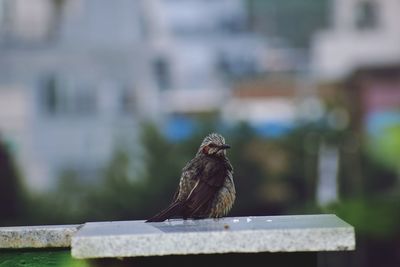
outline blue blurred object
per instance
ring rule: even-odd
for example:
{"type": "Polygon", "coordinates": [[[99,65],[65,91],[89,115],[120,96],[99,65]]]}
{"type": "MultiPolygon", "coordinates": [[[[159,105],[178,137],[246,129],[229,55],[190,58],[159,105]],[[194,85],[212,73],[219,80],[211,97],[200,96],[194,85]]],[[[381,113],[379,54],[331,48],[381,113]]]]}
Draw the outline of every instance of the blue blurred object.
{"type": "Polygon", "coordinates": [[[181,116],[176,116],[168,119],[164,128],[164,133],[169,140],[174,141],[174,142],[183,140],[189,138],[193,133],[196,128],[197,122],[196,124],[195,120],[187,117],[181,116]]]}
{"type": "Polygon", "coordinates": [[[294,128],[293,125],[275,122],[270,122],[266,123],[253,125],[252,126],[256,133],[264,137],[271,137],[275,138],[280,137],[288,133],[294,128]]]}
{"type": "Polygon", "coordinates": [[[385,129],[391,126],[400,124],[400,112],[398,111],[382,111],[378,112],[369,113],[366,119],[366,126],[368,134],[373,135],[371,136],[378,137],[383,133],[385,129]]]}

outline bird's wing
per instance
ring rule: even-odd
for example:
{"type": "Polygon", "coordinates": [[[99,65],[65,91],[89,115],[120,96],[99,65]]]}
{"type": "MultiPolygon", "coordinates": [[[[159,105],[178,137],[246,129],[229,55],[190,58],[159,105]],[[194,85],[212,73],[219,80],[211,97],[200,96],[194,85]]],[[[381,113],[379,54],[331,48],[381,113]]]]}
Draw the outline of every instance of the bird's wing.
{"type": "Polygon", "coordinates": [[[185,212],[188,217],[196,214],[197,215],[207,211],[208,207],[207,203],[214,198],[216,194],[222,186],[227,176],[226,168],[224,166],[220,166],[217,168],[208,169],[208,166],[206,165],[202,175],[198,177],[198,179],[195,185],[189,194],[185,202],[185,212]]]}
{"type": "Polygon", "coordinates": [[[195,186],[195,182],[203,175],[204,169],[204,165],[199,157],[195,157],[185,165],[186,166],[182,169],[182,173],[178,187],[174,195],[173,201],[183,200],[187,198],[189,194],[189,193],[193,188],[195,186]],[[180,199],[177,198],[179,197],[180,199]]]}
{"type": "Polygon", "coordinates": [[[185,192],[180,192],[186,190],[188,191],[186,194],[189,195],[189,191],[194,188],[190,188],[190,186],[194,186],[194,181],[199,179],[202,174],[204,168],[201,162],[198,158],[194,158],[186,164],[182,171],[182,175],[180,181],[180,182],[174,195],[172,203],[166,208],[151,218],[146,221],[149,222],[158,222],[163,221],[170,218],[176,217],[180,217],[183,215],[183,211],[186,207],[185,205],[185,201],[182,201],[180,194],[183,194],[183,197],[185,200],[185,192]]]}
{"type": "Polygon", "coordinates": [[[185,218],[190,218],[195,216],[204,215],[209,208],[207,203],[214,198],[216,194],[223,184],[228,175],[227,171],[231,171],[232,167],[224,163],[216,165],[203,163],[205,162],[198,158],[193,158],[183,169],[181,180],[181,182],[196,181],[194,185],[187,194],[188,194],[185,200],[178,200],[179,191],[183,189],[178,186],[177,194],[175,192],[173,204],[171,204],[165,209],[148,220],[147,222],[159,222],[177,216],[182,216],[185,218]]]}
{"type": "Polygon", "coordinates": [[[180,186],[179,184],[173,196],[172,202],[174,203],[175,202],[178,200],[178,196],[180,191],[180,186]]]}
{"type": "Polygon", "coordinates": [[[160,212],[146,221],[147,222],[160,222],[164,221],[173,217],[181,214],[183,206],[183,203],[181,202],[174,202],[165,209],[160,212]]]}

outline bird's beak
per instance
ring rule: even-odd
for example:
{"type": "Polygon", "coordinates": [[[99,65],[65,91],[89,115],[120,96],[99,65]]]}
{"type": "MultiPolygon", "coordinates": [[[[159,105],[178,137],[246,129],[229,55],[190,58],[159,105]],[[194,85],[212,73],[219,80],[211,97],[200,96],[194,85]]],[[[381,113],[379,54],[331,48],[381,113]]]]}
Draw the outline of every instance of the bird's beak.
{"type": "Polygon", "coordinates": [[[227,144],[223,144],[225,145],[221,145],[220,148],[221,149],[227,149],[231,148],[231,146],[227,144]]]}

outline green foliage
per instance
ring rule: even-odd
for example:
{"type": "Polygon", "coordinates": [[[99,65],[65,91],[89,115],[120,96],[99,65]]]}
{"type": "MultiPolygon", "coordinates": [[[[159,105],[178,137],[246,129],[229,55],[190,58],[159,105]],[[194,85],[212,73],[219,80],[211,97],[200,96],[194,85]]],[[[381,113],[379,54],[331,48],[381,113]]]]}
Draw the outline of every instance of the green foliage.
{"type": "Polygon", "coordinates": [[[35,194],[37,193],[31,193],[27,195],[27,200],[26,204],[27,208],[24,220],[24,224],[57,224],[80,223],[82,222],[81,217],[82,219],[89,208],[90,203],[87,202],[85,198],[90,191],[89,187],[80,181],[83,177],[79,177],[74,171],[66,171],[61,175],[57,190],[45,193],[35,194]]]}
{"type": "MultiPolygon", "coordinates": [[[[185,159],[188,160],[190,159],[186,153],[182,153],[182,145],[180,146],[176,144],[169,143],[156,127],[151,125],[146,125],[142,136],[142,140],[145,151],[145,179],[143,200],[149,201],[146,209],[151,210],[154,212],[160,208],[160,206],[151,200],[156,200],[164,205],[165,205],[171,201],[180,177],[181,170],[185,163],[185,159]]],[[[192,151],[193,155],[196,151],[192,151]]]]}
{"type": "Polygon", "coordinates": [[[358,234],[381,239],[385,239],[393,237],[400,234],[400,231],[398,227],[400,220],[400,201],[399,203],[400,196],[396,195],[394,196],[381,196],[370,198],[354,199],[344,200],[341,202],[326,208],[326,212],[338,214],[337,215],[341,218],[354,226],[358,234]]]}
{"type": "Polygon", "coordinates": [[[45,267],[57,266],[62,267],[87,267],[91,266],[87,261],[74,259],[71,256],[70,250],[60,249],[40,249],[36,250],[32,249],[30,250],[4,250],[0,252],[0,267],[45,267]]]}
{"type": "Polygon", "coordinates": [[[400,173],[400,124],[396,124],[385,129],[382,134],[375,137],[371,137],[369,146],[372,155],[374,156],[375,160],[400,173]]]}

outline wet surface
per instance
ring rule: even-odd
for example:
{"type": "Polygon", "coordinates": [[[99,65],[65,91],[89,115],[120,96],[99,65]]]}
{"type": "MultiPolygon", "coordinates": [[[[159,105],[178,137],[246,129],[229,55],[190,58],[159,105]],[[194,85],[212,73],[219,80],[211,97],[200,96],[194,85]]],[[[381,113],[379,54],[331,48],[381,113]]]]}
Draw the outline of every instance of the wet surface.
{"type": "Polygon", "coordinates": [[[156,234],[160,232],[166,233],[224,231],[228,230],[232,231],[253,230],[284,229],[297,229],[328,228],[349,227],[349,225],[334,215],[301,215],[299,216],[266,216],[256,217],[252,216],[244,217],[231,217],[219,219],[189,220],[174,219],[163,222],[151,223],[144,223],[144,221],[130,221],[110,222],[88,223],[79,234],[90,235],[100,235],[141,234],[156,234]]]}

